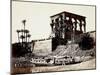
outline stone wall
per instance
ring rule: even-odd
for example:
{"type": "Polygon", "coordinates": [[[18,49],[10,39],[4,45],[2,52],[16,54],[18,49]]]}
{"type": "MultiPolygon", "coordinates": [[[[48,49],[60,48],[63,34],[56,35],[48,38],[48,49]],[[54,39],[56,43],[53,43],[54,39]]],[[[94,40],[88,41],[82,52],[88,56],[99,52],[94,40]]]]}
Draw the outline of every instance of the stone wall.
{"type": "Polygon", "coordinates": [[[51,43],[51,39],[48,40],[40,41],[35,42],[33,53],[37,55],[44,55],[42,56],[47,55],[50,53],[51,53],[51,48],[52,50],[51,43]]]}

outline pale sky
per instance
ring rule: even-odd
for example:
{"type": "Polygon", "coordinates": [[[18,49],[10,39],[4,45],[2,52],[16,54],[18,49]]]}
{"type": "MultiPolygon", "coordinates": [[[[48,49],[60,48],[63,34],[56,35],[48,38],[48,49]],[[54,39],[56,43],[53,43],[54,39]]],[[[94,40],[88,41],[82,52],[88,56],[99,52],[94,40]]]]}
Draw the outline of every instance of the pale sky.
{"type": "Polygon", "coordinates": [[[25,19],[27,20],[26,24],[26,28],[30,30],[30,32],[31,36],[32,34],[31,39],[35,40],[33,39],[38,39],[50,37],[49,36],[51,32],[51,30],[50,23],[51,23],[50,16],[54,15],[63,11],[65,11],[80,15],[85,16],[86,18],[86,32],[90,31],[94,31],[95,29],[95,6],[89,6],[77,5],[57,4],[41,3],[27,2],[23,2],[13,1],[12,4],[12,43],[19,41],[17,39],[17,35],[16,30],[18,29],[22,29],[23,27],[22,20],[25,19]]]}

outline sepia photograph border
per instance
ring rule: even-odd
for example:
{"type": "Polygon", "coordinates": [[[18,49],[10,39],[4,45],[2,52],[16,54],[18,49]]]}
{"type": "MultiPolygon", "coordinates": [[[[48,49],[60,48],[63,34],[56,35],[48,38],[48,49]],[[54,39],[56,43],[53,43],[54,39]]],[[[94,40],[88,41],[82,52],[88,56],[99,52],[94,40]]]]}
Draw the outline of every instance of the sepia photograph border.
{"type": "MultiPolygon", "coordinates": [[[[16,75],[16,74],[12,74],[12,69],[11,71],[12,67],[12,58],[11,60],[12,56],[12,1],[21,2],[25,2],[38,3],[52,4],[66,5],[70,5],[83,6],[90,6],[93,7],[91,6],[95,7],[95,32],[97,28],[96,29],[97,25],[96,27],[97,23],[97,19],[96,21],[97,15],[97,9],[96,5],[89,5],[85,4],[87,5],[83,4],[75,4],[67,3],[63,3],[49,2],[36,1],[32,1],[20,0],[10,0],[10,50],[11,48],[10,55],[10,69],[11,75],[16,75]]],[[[74,71],[78,71],[91,70],[96,70],[97,66],[97,50],[96,52],[97,48],[97,40],[96,42],[97,37],[97,33],[96,31],[95,36],[96,40],[95,38],[96,44],[96,50],[95,51],[96,53],[95,60],[96,58],[95,63],[95,68],[93,69],[85,69],[75,70],[71,70],[57,71],[52,71],[40,72],[28,73],[29,74],[41,73],[45,73],[58,72],[63,72],[74,71]]],[[[21,74],[17,74],[19,75],[24,75],[25,74],[26,75],[27,73],[23,73],[21,74]]]]}

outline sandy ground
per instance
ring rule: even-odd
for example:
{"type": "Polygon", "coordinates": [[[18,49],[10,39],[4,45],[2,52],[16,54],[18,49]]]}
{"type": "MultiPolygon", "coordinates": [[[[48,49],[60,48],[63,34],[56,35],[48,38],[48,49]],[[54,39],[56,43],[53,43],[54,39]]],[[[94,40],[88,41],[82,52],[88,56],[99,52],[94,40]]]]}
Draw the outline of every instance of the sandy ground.
{"type": "Polygon", "coordinates": [[[65,71],[70,70],[77,70],[90,69],[95,69],[95,65],[96,67],[95,63],[95,59],[91,59],[91,60],[84,62],[76,64],[68,65],[55,66],[51,67],[36,67],[32,69],[32,72],[42,72],[55,71],[63,71],[67,70],[65,71]]]}

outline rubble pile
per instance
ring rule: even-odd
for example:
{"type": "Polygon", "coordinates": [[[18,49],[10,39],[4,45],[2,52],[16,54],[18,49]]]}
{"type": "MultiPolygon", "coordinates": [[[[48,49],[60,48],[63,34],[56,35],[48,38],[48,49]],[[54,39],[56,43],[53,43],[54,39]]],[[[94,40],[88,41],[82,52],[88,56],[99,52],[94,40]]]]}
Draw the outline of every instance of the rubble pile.
{"type": "Polygon", "coordinates": [[[85,61],[90,59],[94,57],[92,56],[95,56],[95,47],[89,50],[83,50],[79,48],[78,44],[67,44],[66,46],[64,45],[59,45],[54,52],[49,55],[53,56],[57,56],[55,57],[64,56],[68,56],[76,61],[85,61]]]}

